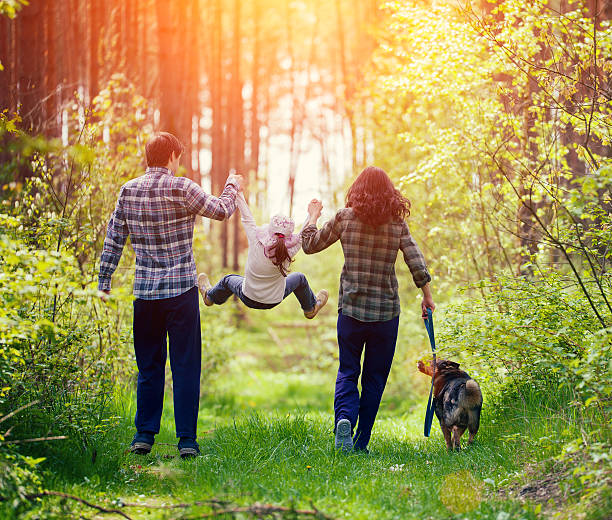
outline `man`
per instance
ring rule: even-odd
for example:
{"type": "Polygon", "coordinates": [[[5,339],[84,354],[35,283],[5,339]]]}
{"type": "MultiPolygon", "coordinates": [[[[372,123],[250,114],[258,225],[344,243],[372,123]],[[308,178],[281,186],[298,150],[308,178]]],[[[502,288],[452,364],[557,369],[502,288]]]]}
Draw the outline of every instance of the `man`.
{"type": "Polygon", "coordinates": [[[136,259],[133,330],[135,355],[139,372],[137,386],[136,432],[130,450],[138,455],[151,452],[155,435],[159,433],[163,402],[168,335],[174,395],[174,414],[179,454],[184,458],[199,455],[199,447],[196,441],[196,429],[199,405],[201,358],[201,336],[196,269],[192,246],[195,216],[199,215],[217,220],[229,219],[235,209],[235,198],[241,187],[242,176],[230,174],[219,199],[205,193],[200,186],[189,179],[175,176],[184,147],[174,135],[165,132],[158,134],[146,144],[147,169],[144,175],[130,181],[121,188],[115,209],[109,223],[100,262],[99,290],[109,295],[111,287],[111,277],[119,262],[126,239],[130,236],[136,259]]]}

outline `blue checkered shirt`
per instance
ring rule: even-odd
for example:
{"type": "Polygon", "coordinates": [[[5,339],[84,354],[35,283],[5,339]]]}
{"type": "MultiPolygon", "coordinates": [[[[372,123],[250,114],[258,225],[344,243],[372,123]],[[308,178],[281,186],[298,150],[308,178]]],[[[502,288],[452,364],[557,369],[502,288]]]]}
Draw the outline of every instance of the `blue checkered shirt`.
{"type": "Polygon", "coordinates": [[[219,198],[209,195],[196,183],[186,177],[175,177],[171,171],[162,167],[149,167],[144,175],[130,181],[122,186],[115,209],[109,222],[101,256],[98,289],[107,292],[111,287],[111,277],[117,267],[126,240],[129,235],[136,257],[136,267],[133,292],[136,298],[151,300],[174,297],[182,294],[197,285],[197,275],[192,246],[195,217],[199,215],[218,220],[228,219],[235,210],[236,187],[228,182],[219,198]]]}

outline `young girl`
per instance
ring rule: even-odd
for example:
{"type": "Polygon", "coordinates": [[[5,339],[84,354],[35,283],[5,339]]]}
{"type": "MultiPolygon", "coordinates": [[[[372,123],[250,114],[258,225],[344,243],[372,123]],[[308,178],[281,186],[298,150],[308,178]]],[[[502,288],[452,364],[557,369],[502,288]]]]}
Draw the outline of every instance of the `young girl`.
{"type": "Polygon", "coordinates": [[[223,304],[233,293],[248,307],[258,309],[270,309],[276,306],[290,294],[294,292],[307,318],[311,320],[328,301],[328,292],[322,289],[315,298],[304,273],[289,273],[289,266],[301,247],[301,236],[293,233],[294,223],[292,219],[276,214],[267,226],[257,227],[243,194],[239,193],[236,202],[241,214],[241,220],[248,239],[249,249],[244,276],[229,274],[224,277],[212,288],[206,273],[201,273],[198,277],[198,287],[206,305],[223,304]]]}
{"type": "Polygon", "coordinates": [[[381,168],[367,167],[357,178],[347,193],[346,206],[318,231],[316,226],[322,207],[321,202],[313,199],[308,208],[309,220],[302,232],[303,249],[306,254],[319,252],[338,240],[341,242],[345,260],[340,279],[339,310],[337,326],[339,350],[339,366],[334,397],[336,448],[347,452],[352,449],[366,451],[374,422],[392,363],[397,338],[400,309],[397,281],[394,266],[400,249],[417,286],[423,290],[422,312],[425,317],[427,308],[435,308],[429,285],[431,279],[422,254],[414,241],[404,220],[409,214],[410,204],[393,185],[386,173],[381,168]],[[360,396],[357,384],[360,374],[362,390],[360,396]],[[365,347],[362,372],[361,357],[365,347]],[[351,432],[357,426],[354,439],[351,432]]]}

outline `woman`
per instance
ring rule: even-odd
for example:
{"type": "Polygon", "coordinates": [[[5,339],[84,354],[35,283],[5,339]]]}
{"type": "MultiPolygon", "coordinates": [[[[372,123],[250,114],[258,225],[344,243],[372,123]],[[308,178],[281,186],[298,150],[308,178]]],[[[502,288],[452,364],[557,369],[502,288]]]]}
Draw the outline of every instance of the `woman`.
{"type": "Polygon", "coordinates": [[[337,329],[339,349],[339,367],[335,390],[335,447],[344,451],[357,450],[366,451],[371,432],[393,359],[398,331],[400,304],[394,266],[398,250],[402,251],[415,283],[423,291],[422,312],[426,317],[426,310],[436,308],[428,285],[431,279],[422,254],[414,241],[404,220],[409,215],[410,203],[393,185],[386,173],[381,168],[367,167],[357,178],[347,193],[346,206],[318,231],[316,225],[322,209],[322,203],[315,199],[308,206],[309,219],[302,233],[302,248],[306,254],[318,253],[340,239],[345,260],[340,279],[337,329]],[[365,350],[360,397],[357,384],[361,369],[360,362],[364,346],[365,350]],[[354,438],[353,429],[357,426],[354,438]]]}

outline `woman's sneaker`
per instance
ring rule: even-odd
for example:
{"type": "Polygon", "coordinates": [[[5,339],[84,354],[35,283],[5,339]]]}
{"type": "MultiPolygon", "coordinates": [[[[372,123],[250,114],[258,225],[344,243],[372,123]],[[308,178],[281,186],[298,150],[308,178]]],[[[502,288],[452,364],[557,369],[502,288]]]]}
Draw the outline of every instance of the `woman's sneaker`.
{"type": "Polygon", "coordinates": [[[214,302],[209,298],[207,294],[210,289],[212,289],[212,285],[210,283],[208,276],[204,273],[200,273],[197,278],[197,282],[200,293],[202,295],[204,302],[208,307],[214,305],[214,302]]]}
{"type": "Polygon", "coordinates": [[[351,427],[350,421],[346,419],[342,419],[338,421],[336,426],[335,441],[335,450],[341,450],[346,453],[346,452],[350,452],[353,448],[353,443],[351,427]]]}
{"type": "Polygon", "coordinates": [[[304,316],[309,319],[313,319],[317,314],[322,307],[324,307],[328,300],[328,290],[321,290],[317,295],[317,301],[314,308],[310,311],[305,311],[304,316]]]}

